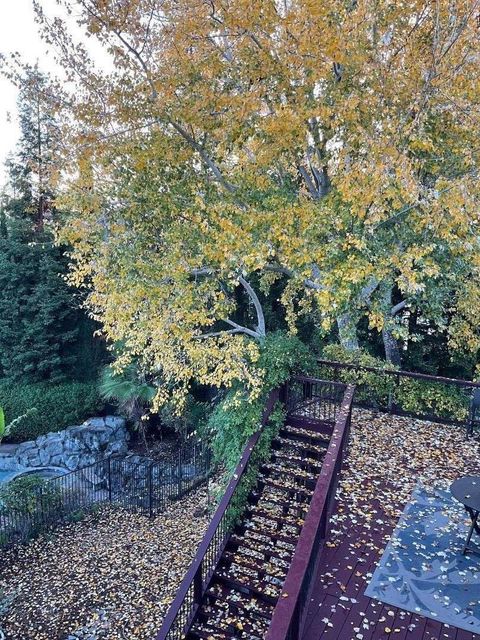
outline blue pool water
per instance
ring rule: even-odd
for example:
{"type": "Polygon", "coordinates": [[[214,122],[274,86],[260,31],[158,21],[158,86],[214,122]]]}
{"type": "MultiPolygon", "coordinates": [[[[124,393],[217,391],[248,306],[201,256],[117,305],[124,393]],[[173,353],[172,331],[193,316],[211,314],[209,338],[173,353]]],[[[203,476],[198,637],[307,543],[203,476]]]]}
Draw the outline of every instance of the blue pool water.
{"type": "Polygon", "coordinates": [[[6,482],[12,478],[17,472],[11,471],[1,471],[0,469],[0,484],[6,482]]]}

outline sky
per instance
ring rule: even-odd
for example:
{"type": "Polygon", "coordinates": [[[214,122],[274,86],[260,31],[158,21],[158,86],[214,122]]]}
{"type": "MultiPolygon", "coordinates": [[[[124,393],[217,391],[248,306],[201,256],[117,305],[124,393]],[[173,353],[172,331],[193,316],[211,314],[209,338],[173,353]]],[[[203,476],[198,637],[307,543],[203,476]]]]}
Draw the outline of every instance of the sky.
{"type": "MultiPolygon", "coordinates": [[[[0,0],[0,52],[5,55],[15,51],[19,52],[25,61],[33,64],[38,60],[40,69],[47,71],[53,69],[54,63],[45,56],[46,45],[41,41],[34,20],[34,14],[31,0],[0,0]]],[[[8,153],[14,150],[19,134],[18,124],[15,117],[16,111],[17,90],[9,81],[0,76],[0,187],[5,182],[4,163],[8,153]]],[[[44,0],[45,8],[54,7],[54,0],[44,0]]]]}
{"type": "MultiPolygon", "coordinates": [[[[0,0],[0,53],[8,56],[11,52],[19,52],[24,62],[32,64],[38,63],[39,69],[44,72],[59,73],[59,69],[54,60],[53,53],[48,53],[48,47],[41,39],[38,33],[38,27],[35,23],[32,0],[0,0]]],[[[4,185],[6,177],[4,167],[4,163],[9,153],[14,150],[19,136],[19,129],[16,117],[16,102],[18,93],[15,87],[7,80],[0,75],[0,189],[4,185]]],[[[57,15],[64,17],[57,5],[56,0],[40,0],[46,14],[50,17],[57,15]]],[[[103,58],[100,49],[95,50],[95,44],[90,39],[88,49],[95,59],[103,58]]],[[[81,33],[76,24],[70,21],[70,27],[76,38],[81,37],[81,33]]]]}

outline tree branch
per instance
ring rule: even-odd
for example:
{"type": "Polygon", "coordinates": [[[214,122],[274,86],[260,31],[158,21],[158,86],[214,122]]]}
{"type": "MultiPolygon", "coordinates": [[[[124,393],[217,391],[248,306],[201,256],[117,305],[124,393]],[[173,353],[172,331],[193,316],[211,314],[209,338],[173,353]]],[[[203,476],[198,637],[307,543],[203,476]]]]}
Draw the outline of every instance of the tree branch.
{"type": "Polygon", "coordinates": [[[241,333],[242,332],[238,329],[230,329],[232,330],[227,330],[221,331],[211,332],[195,336],[195,339],[205,339],[213,337],[219,337],[225,335],[229,335],[241,333]]]}
{"type": "Polygon", "coordinates": [[[226,180],[218,166],[210,156],[206,152],[203,146],[202,146],[179,124],[173,121],[170,121],[171,126],[198,152],[203,161],[210,169],[219,183],[230,193],[235,193],[237,189],[233,184],[226,180]]]}
{"type": "Polygon", "coordinates": [[[238,333],[244,333],[258,340],[266,336],[262,335],[258,332],[238,324],[235,322],[229,319],[222,320],[231,326],[235,328],[238,333]]]}
{"type": "Polygon", "coordinates": [[[298,170],[303,178],[306,184],[308,190],[310,194],[314,200],[320,200],[320,194],[318,190],[317,190],[313,181],[304,166],[298,165],[298,170]]]}
{"type": "Polygon", "coordinates": [[[257,331],[259,335],[263,338],[266,334],[265,320],[263,310],[259,299],[256,293],[249,283],[241,276],[237,279],[247,292],[255,307],[257,316],[257,331]]]}
{"type": "MultiPolygon", "coordinates": [[[[264,270],[283,274],[289,277],[295,277],[295,272],[281,265],[265,265],[264,270]]],[[[303,282],[306,287],[318,291],[325,291],[325,287],[319,283],[309,278],[304,278],[303,282]]],[[[313,270],[317,267],[314,265],[311,270],[313,270]]]]}
{"type": "Polygon", "coordinates": [[[393,306],[390,311],[390,314],[392,317],[399,313],[401,310],[405,308],[407,304],[407,300],[402,300],[402,301],[393,306]]]}

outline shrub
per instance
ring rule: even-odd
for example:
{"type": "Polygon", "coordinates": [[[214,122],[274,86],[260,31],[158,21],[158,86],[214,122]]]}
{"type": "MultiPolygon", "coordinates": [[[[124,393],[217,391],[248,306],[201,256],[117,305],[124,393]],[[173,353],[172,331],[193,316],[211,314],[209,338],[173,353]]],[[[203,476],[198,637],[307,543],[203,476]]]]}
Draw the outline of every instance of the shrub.
{"type": "MultiPolygon", "coordinates": [[[[354,369],[336,369],[324,365],[320,366],[320,377],[327,379],[335,379],[345,383],[351,383],[356,385],[355,399],[356,403],[381,408],[387,408],[394,392],[396,381],[393,376],[375,372],[361,371],[354,369]]],[[[375,357],[363,350],[351,351],[347,350],[337,343],[325,346],[322,352],[322,358],[339,362],[355,364],[364,367],[371,367],[390,370],[394,368],[390,363],[375,357]]]]}
{"type": "Polygon", "coordinates": [[[279,331],[271,334],[264,340],[256,367],[264,372],[262,392],[258,398],[252,399],[240,384],[231,388],[212,412],[205,427],[207,439],[212,442],[215,458],[224,465],[228,472],[232,472],[238,461],[248,438],[260,427],[263,410],[270,391],[278,387],[296,373],[313,373],[316,368],[316,361],[306,345],[297,338],[279,331]]]}
{"type": "Polygon", "coordinates": [[[81,423],[86,418],[96,414],[104,407],[100,398],[96,383],[64,383],[57,385],[52,385],[48,383],[20,384],[4,381],[0,385],[0,404],[3,408],[8,421],[13,421],[16,417],[29,413],[28,417],[17,423],[6,440],[13,442],[19,442],[32,439],[49,432],[59,431],[69,426],[81,423]]]}
{"type": "Polygon", "coordinates": [[[461,388],[455,386],[415,379],[406,378],[401,380],[400,385],[396,392],[396,403],[405,411],[420,414],[427,414],[459,421],[464,421],[468,418],[470,398],[461,388]]]}
{"type": "Polygon", "coordinates": [[[30,474],[11,481],[0,488],[0,495],[1,509],[8,513],[14,513],[21,516],[35,516],[40,509],[45,512],[49,512],[56,509],[60,503],[60,493],[58,487],[34,474],[30,474]]]}
{"type": "MultiPolygon", "coordinates": [[[[335,378],[343,382],[350,382],[356,384],[355,399],[356,403],[385,409],[392,403],[404,411],[420,415],[429,415],[452,420],[461,421],[467,420],[470,400],[469,395],[460,388],[452,385],[420,379],[406,378],[400,378],[399,386],[395,376],[374,372],[367,372],[354,369],[334,369],[325,364],[321,366],[321,375],[329,379],[335,378]]],[[[360,366],[372,367],[391,370],[395,368],[390,363],[372,356],[363,350],[353,351],[348,351],[339,345],[333,344],[325,347],[322,354],[323,359],[356,364],[360,366]]]]}

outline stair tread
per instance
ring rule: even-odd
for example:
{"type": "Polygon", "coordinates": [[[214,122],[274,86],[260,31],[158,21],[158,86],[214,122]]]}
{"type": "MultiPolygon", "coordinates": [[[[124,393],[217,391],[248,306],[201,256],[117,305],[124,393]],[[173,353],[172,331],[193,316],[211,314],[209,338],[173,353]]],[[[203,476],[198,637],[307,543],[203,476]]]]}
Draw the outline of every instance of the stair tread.
{"type": "Polygon", "coordinates": [[[242,548],[248,549],[261,554],[265,556],[274,557],[285,561],[290,560],[293,554],[293,551],[269,546],[265,543],[259,541],[246,538],[232,538],[232,543],[237,545],[237,549],[242,548]],[[258,548],[260,544],[262,548],[258,548]]]}
{"type": "Polygon", "coordinates": [[[316,440],[321,440],[329,442],[331,435],[318,431],[285,425],[280,429],[280,433],[289,433],[293,435],[303,436],[308,438],[312,438],[316,440]]]}
{"type": "Polygon", "coordinates": [[[243,638],[257,638],[261,640],[268,627],[268,622],[264,619],[254,618],[248,613],[239,611],[240,615],[231,612],[228,606],[226,607],[218,603],[212,604],[206,603],[201,606],[199,613],[200,619],[205,618],[200,624],[225,631],[234,635],[238,634],[243,638]]]}
{"type": "Polygon", "coordinates": [[[249,590],[256,595],[264,598],[272,602],[276,602],[280,594],[281,590],[279,586],[271,585],[270,584],[257,586],[254,584],[244,576],[241,582],[238,578],[238,576],[231,575],[225,571],[216,570],[214,574],[217,579],[228,581],[237,589],[241,588],[249,590]]]}
{"type": "Polygon", "coordinates": [[[296,450],[305,450],[311,452],[321,453],[326,451],[326,444],[321,443],[313,443],[304,441],[296,440],[287,437],[279,436],[274,439],[274,443],[281,446],[290,447],[296,450]]]}
{"type": "Polygon", "coordinates": [[[211,598],[223,602],[232,607],[240,607],[247,611],[252,611],[253,615],[262,616],[269,620],[273,610],[273,605],[264,601],[253,595],[244,594],[233,587],[228,588],[224,584],[216,582],[207,590],[207,595],[211,598]]]}
{"type": "MultiPolygon", "coordinates": [[[[292,492],[302,493],[310,498],[313,493],[314,487],[309,488],[306,484],[310,479],[300,478],[285,477],[281,475],[271,472],[268,475],[262,472],[259,475],[259,480],[270,486],[286,489],[292,492]],[[296,481],[302,484],[296,484],[296,481]]],[[[310,485],[314,484],[314,480],[310,480],[310,485]]]]}

